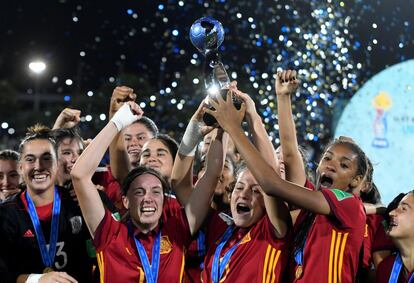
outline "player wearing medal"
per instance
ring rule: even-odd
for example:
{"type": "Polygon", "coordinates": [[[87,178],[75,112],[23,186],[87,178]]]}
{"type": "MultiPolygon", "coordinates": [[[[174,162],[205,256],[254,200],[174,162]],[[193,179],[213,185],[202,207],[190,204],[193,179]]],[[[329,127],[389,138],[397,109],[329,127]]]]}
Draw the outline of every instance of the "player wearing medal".
{"type": "Polygon", "coordinates": [[[157,171],[146,167],[138,167],[129,172],[123,185],[123,203],[129,212],[130,218],[125,222],[120,222],[112,218],[109,212],[103,206],[90,179],[102,156],[114,137],[124,128],[142,117],[143,112],[136,103],[129,102],[124,104],[80,156],[71,172],[74,186],[82,211],[97,250],[102,282],[156,282],[181,282],[183,278],[184,260],[184,252],[191,240],[191,235],[195,233],[202,223],[207,212],[213,191],[203,188],[214,188],[217,184],[219,175],[223,165],[223,146],[221,140],[216,139],[209,153],[207,164],[207,172],[199,182],[203,189],[196,188],[193,192],[187,205],[181,210],[167,218],[162,217],[165,200],[163,192],[168,189],[168,184],[157,171]]]}
{"type": "MultiPolygon", "coordinates": [[[[327,147],[317,169],[317,182],[319,190],[313,191],[284,180],[276,172],[250,143],[240,125],[242,111],[238,111],[231,103],[231,97],[228,96],[226,102],[219,96],[217,101],[212,101],[213,110],[206,109],[207,112],[214,116],[224,130],[229,133],[251,172],[266,193],[282,199],[305,210],[299,216],[297,221],[300,226],[294,242],[296,266],[293,271],[293,282],[355,282],[360,252],[364,235],[365,215],[362,203],[358,196],[360,192],[360,184],[367,170],[366,155],[350,138],[341,138],[336,140],[327,147]]],[[[276,74],[276,87],[297,84],[296,72],[287,72],[276,74]]]]}
{"type": "MultiPolygon", "coordinates": [[[[260,185],[252,174],[250,167],[241,166],[238,171],[237,180],[231,195],[230,203],[231,215],[233,219],[233,223],[228,223],[219,216],[218,212],[214,212],[208,222],[206,235],[207,251],[204,263],[205,268],[202,273],[202,282],[282,282],[282,275],[286,265],[289,253],[288,244],[291,224],[289,212],[286,205],[281,201],[264,193],[260,185]]],[[[262,157],[266,159],[266,163],[274,169],[278,168],[276,156],[260,117],[255,108],[253,100],[246,94],[238,90],[234,83],[230,89],[243,103],[240,111],[226,115],[227,120],[230,114],[240,124],[246,109],[246,117],[253,140],[262,157]]],[[[226,104],[233,104],[229,93],[226,104]]],[[[219,119],[219,123],[223,122],[219,119]]]]}
{"type": "Polygon", "coordinates": [[[379,264],[376,277],[378,283],[414,283],[414,210],[414,191],[411,191],[403,197],[396,208],[389,213],[390,219],[388,234],[394,244],[398,249],[397,253],[386,258],[379,264]]]}
{"type": "Polygon", "coordinates": [[[82,218],[80,209],[67,191],[55,185],[57,170],[57,161],[54,143],[47,128],[34,126],[22,141],[19,148],[20,154],[19,166],[26,188],[13,199],[0,207],[0,282],[27,282],[31,283],[40,282],[91,282],[91,276],[92,266],[88,259],[86,247],[86,242],[90,237],[82,218]]]}

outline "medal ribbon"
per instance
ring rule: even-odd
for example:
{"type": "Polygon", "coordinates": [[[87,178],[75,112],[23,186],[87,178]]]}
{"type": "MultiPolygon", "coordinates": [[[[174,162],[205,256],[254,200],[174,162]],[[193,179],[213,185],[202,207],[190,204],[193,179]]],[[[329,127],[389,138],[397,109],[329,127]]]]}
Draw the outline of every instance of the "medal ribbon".
{"type": "Polygon", "coordinates": [[[61,200],[57,189],[55,186],[54,191],[54,195],[52,215],[51,231],[50,233],[49,246],[48,248],[42,231],[41,225],[37,213],[36,208],[28,192],[26,190],[26,200],[28,204],[29,215],[33,224],[37,240],[43,263],[47,267],[52,267],[53,265],[56,252],[57,241],[58,237],[59,219],[61,204],[61,200]]]}
{"type": "Polygon", "coordinates": [[[161,231],[158,232],[152,249],[152,260],[150,265],[148,257],[144,247],[140,241],[140,240],[135,237],[133,233],[132,226],[131,222],[129,222],[129,233],[134,239],[139,256],[143,267],[146,279],[148,283],[156,283],[157,281],[159,268],[160,258],[160,249],[161,235],[161,231]]]}
{"type": "MultiPolygon", "coordinates": [[[[388,282],[391,283],[397,283],[398,281],[399,275],[402,268],[403,263],[402,262],[401,255],[398,253],[394,262],[390,277],[388,282]]],[[[413,273],[408,281],[408,283],[414,283],[414,275],[413,273]]]]}
{"type": "Polygon", "coordinates": [[[205,254],[205,235],[203,231],[199,230],[197,238],[197,249],[198,255],[199,257],[203,257],[205,254]]]}
{"type": "Polygon", "coordinates": [[[294,259],[297,265],[298,265],[302,266],[303,264],[304,246],[305,248],[306,241],[305,244],[304,244],[300,247],[294,251],[294,259]]]}
{"type": "Polygon", "coordinates": [[[227,242],[231,237],[236,227],[234,225],[230,225],[232,226],[229,226],[220,240],[220,242],[215,251],[215,252],[212,265],[212,279],[214,283],[218,283],[222,277],[225,269],[233,253],[238,246],[242,239],[241,239],[235,244],[226,252],[221,260],[220,259],[220,255],[223,248],[227,242]]]}

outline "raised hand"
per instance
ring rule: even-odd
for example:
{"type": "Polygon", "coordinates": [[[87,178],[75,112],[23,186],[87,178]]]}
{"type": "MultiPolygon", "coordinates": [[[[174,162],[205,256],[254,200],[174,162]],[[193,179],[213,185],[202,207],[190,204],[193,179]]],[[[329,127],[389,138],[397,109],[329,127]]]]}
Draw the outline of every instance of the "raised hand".
{"type": "Polygon", "coordinates": [[[200,130],[201,135],[204,136],[211,132],[214,128],[215,127],[205,125],[203,121],[203,116],[205,113],[205,109],[207,106],[206,100],[203,100],[200,104],[198,108],[195,112],[191,118],[191,121],[194,121],[198,123],[200,130]]]}
{"type": "Polygon", "coordinates": [[[120,131],[142,117],[144,112],[143,111],[135,102],[130,101],[128,102],[123,104],[119,109],[113,116],[111,120],[116,126],[118,130],[119,131],[120,131]]]}
{"type": "Polygon", "coordinates": [[[119,86],[114,89],[111,97],[109,114],[112,118],[112,115],[120,109],[124,103],[125,102],[131,101],[135,101],[137,95],[135,94],[133,89],[126,86],[119,86]]]}
{"type": "Polygon", "coordinates": [[[300,82],[297,77],[297,72],[294,70],[285,70],[281,72],[278,72],[276,75],[275,88],[277,96],[282,95],[290,95],[296,91],[298,87],[300,82]]]}
{"type": "Polygon", "coordinates": [[[66,108],[59,114],[53,126],[53,129],[66,128],[71,128],[77,125],[80,121],[80,117],[81,111],[76,109],[66,108]]]}
{"type": "Polygon", "coordinates": [[[256,109],[255,104],[251,97],[248,94],[241,91],[237,88],[237,81],[233,81],[230,85],[229,90],[233,92],[237,97],[240,100],[244,103],[246,104],[246,115],[252,116],[253,115],[256,113],[256,109]]]}
{"type": "Polygon", "coordinates": [[[217,100],[209,99],[209,103],[215,110],[206,108],[205,112],[210,114],[216,119],[219,124],[225,131],[229,133],[230,131],[235,129],[240,128],[242,122],[246,111],[246,105],[243,101],[240,110],[237,110],[233,104],[232,97],[232,93],[230,90],[227,94],[225,101],[221,96],[217,96],[217,100]]]}

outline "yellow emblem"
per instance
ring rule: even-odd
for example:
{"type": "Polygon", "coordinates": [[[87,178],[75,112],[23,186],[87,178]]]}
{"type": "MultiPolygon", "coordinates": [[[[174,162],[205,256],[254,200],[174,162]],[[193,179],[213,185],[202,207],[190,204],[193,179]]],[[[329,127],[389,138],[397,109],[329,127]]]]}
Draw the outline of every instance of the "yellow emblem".
{"type": "Polygon", "coordinates": [[[172,245],[170,241],[169,240],[168,236],[163,236],[161,237],[160,250],[160,254],[166,254],[170,253],[172,249],[172,245]]]}

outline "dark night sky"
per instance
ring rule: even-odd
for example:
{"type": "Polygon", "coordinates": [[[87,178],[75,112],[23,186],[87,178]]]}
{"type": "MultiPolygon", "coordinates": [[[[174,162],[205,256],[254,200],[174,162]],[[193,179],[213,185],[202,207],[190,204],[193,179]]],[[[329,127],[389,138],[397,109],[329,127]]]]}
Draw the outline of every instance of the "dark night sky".
{"type": "Polygon", "coordinates": [[[93,116],[93,125],[83,124],[84,129],[101,128],[105,122],[98,119],[99,113],[106,113],[111,90],[115,85],[130,83],[147,106],[146,113],[157,122],[163,130],[178,137],[187,120],[202,97],[202,58],[191,44],[188,37],[189,28],[196,19],[209,14],[221,21],[226,31],[226,38],[221,50],[223,59],[230,73],[236,72],[239,85],[254,97],[273,137],[277,141],[277,129],[272,126],[278,121],[275,112],[273,89],[272,73],[278,68],[296,67],[308,71],[302,73],[302,82],[317,86],[315,91],[303,85],[300,97],[295,98],[295,112],[304,114],[296,117],[300,141],[312,143],[324,142],[333,135],[329,123],[338,100],[348,100],[359,87],[374,74],[389,66],[414,57],[413,17],[414,1],[363,1],[359,0],[349,1],[224,1],[61,1],[10,1],[0,12],[0,80],[1,84],[0,103],[4,111],[0,115],[0,121],[7,121],[21,135],[28,121],[40,120],[47,123],[64,107],[76,107],[93,116]],[[10,97],[34,92],[36,78],[28,71],[27,64],[34,58],[41,58],[47,62],[47,70],[38,80],[38,91],[62,98],[60,103],[42,105],[40,113],[32,113],[30,103],[10,102],[10,97]],[[322,106],[307,111],[306,98],[322,102],[322,106]],[[304,34],[320,36],[315,43],[304,34]],[[315,111],[316,119],[308,118],[309,111],[315,111]],[[349,74],[352,78],[344,86],[343,81],[349,74]],[[22,120],[12,115],[17,112],[22,113],[22,120]],[[329,21],[325,34],[321,25],[329,21]],[[307,137],[308,133],[316,133],[314,140],[307,137]],[[65,82],[68,78],[74,81],[69,87],[65,82]],[[93,97],[87,97],[88,90],[95,92],[93,97]],[[200,78],[200,84],[194,84],[194,77],[200,78]],[[325,50],[326,56],[321,56],[320,50],[325,50]],[[342,39],[342,48],[337,42],[342,39]],[[331,88],[337,82],[339,87],[331,88]],[[340,66],[342,73],[337,73],[340,66]]]}

